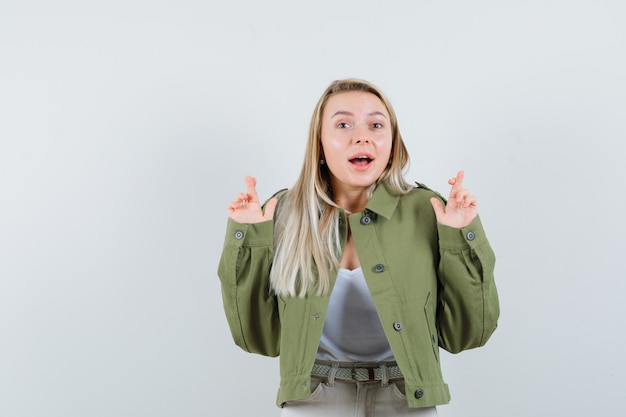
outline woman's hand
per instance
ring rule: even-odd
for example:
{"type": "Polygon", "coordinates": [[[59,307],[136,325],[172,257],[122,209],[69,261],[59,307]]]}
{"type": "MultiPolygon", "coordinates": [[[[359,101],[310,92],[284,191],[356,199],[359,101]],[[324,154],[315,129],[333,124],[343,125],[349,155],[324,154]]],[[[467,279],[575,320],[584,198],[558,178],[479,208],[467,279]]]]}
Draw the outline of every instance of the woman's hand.
{"type": "Polygon", "coordinates": [[[246,192],[238,194],[237,199],[228,205],[228,217],[239,223],[258,223],[273,219],[273,217],[277,202],[276,198],[269,199],[265,207],[265,212],[263,212],[256,190],[256,179],[249,176],[245,176],[246,192]]]}
{"type": "Polygon", "coordinates": [[[456,177],[449,180],[448,182],[452,187],[445,209],[440,200],[434,197],[430,199],[432,205],[436,215],[437,221],[441,224],[456,228],[461,228],[470,224],[474,219],[478,212],[476,196],[471,195],[469,191],[463,187],[464,171],[459,171],[456,177]]]}

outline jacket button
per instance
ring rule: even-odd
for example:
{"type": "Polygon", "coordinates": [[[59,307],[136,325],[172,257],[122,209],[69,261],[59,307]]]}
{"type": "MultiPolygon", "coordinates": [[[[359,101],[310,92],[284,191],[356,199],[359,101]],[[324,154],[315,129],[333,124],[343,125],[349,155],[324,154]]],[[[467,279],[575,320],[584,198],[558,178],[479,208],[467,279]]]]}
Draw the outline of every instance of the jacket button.
{"type": "Polygon", "coordinates": [[[234,235],[237,240],[239,240],[243,239],[244,235],[243,231],[239,230],[237,230],[234,235]]]}
{"type": "Polygon", "coordinates": [[[424,393],[425,392],[421,389],[417,389],[414,394],[414,395],[416,399],[421,399],[423,397],[424,393]]]}
{"type": "Polygon", "coordinates": [[[475,233],[471,231],[466,234],[466,236],[467,240],[472,241],[475,239],[475,233]]]}
{"type": "Polygon", "coordinates": [[[398,322],[395,322],[393,325],[394,330],[398,331],[402,330],[403,326],[402,327],[402,323],[398,322]]]}
{"type": "Polygon", "coordinates": [[[371,218],[369,216],[365,216],[361,218],[360,223],[363,225],[369,225],[371,222],[371,218]]]}
{"type": "Polygon", "coordinates": [[[380,264],[376,264],[378,265],[375,265],[374,270],[376,272],[383,272],[384,270],[384,265],[380,264]]]}

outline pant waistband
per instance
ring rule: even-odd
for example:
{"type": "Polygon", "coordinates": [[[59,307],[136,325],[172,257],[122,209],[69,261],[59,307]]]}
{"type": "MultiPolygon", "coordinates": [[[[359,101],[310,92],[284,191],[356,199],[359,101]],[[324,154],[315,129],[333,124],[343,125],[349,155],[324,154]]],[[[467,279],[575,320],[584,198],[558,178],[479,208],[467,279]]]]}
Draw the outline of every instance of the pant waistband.
{"type": "Polygon", "coordinates": [[[335,362],[316,360],[313,367],[311,375],[314,377],[326,378],[331,381],[336,380],[356,382],[362,382],[381,381],[385,384],[391,380],[403,379],[403,376],[396,362],[378,362],[374,363],[362,362],[335,362]]]}

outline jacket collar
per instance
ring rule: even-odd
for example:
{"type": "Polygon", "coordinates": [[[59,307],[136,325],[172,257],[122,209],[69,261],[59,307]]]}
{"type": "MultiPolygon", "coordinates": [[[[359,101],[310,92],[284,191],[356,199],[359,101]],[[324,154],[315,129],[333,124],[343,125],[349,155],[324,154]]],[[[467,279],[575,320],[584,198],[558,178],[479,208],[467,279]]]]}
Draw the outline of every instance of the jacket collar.
{"type": "Polygon", "coordinates": [[[366,209],[384,217],[387,219],[391,218],[397,206],[400,196],[395,194],[389,190],[389,187],[386,182],[378,185],[374,191],[372,196],[366,206],[366,209]]]}

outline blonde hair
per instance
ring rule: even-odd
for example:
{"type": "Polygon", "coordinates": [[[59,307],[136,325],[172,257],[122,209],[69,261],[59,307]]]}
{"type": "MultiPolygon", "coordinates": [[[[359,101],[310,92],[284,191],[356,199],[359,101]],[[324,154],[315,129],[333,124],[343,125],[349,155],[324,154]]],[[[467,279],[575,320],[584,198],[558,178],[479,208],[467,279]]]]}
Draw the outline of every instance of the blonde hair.
{"type": "Polygon", "coordinates": [[[339,228],[339,219],[343,209],[333,202],[328,167],[320,162],[323,158],[323,151],[321,141],[321,127],[324,108],[329,98],[340,93],[358,91],[374,94],[385,105],[390,117],[392,133],[392,145],[390,163],[368,191],[370,197],[378,184],[386,182],[391,191],[400,194],[405,194],[412,188],[404,178],[404,171],[409,163],[409,156],[399,131],[396,115],[390,103],[379,89],[367,81],[356,79],[345,79],[332,82],[320,97],[312,115],[304,160],[300,174],[293,188],[289,189],[281,199],[275,214],[274,245],[275,249],[270,279],[272,290],[279,295],[303,297],[312,290],[318,295],[327,294],[330,286],[329,271],[338,268],[340,263],[341,247],[339,228]]]}

